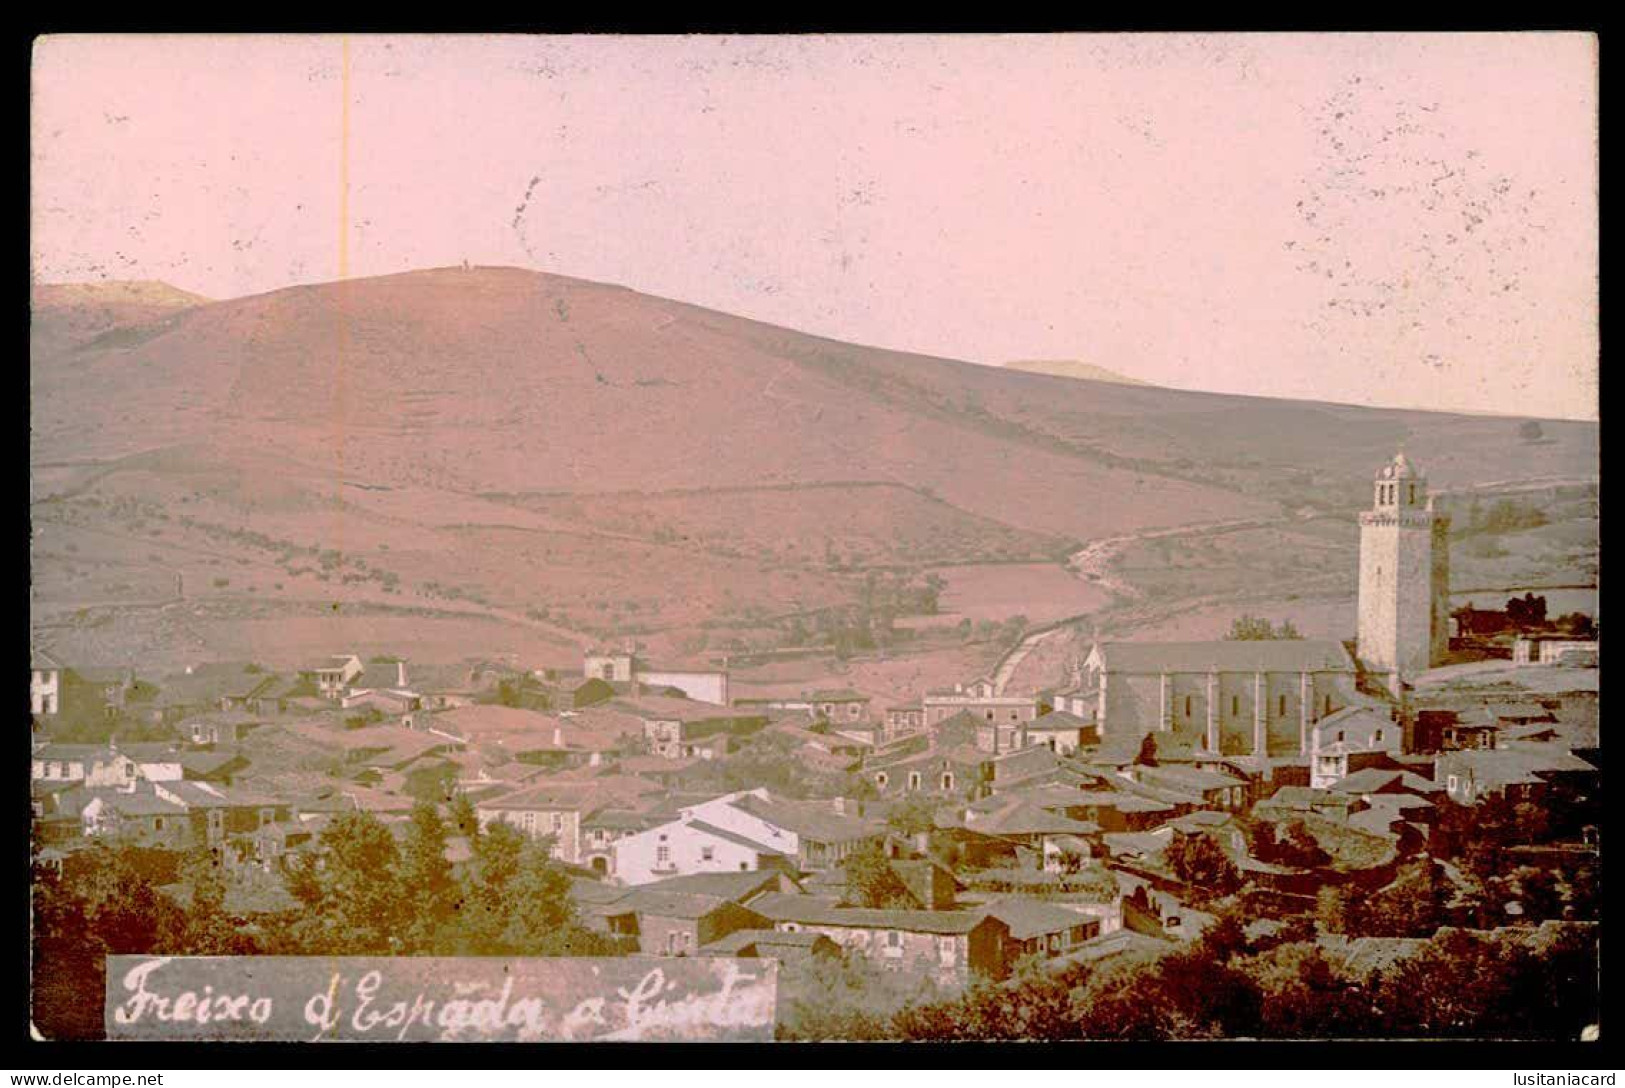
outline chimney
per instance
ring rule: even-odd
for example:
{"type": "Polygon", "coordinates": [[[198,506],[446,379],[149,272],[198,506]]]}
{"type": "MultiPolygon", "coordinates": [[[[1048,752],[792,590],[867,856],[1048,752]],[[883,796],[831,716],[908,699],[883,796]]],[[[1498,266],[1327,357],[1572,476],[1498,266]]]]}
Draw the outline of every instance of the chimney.
{"type": "Polygon", "coordinates": [[[846,815],[846,799],[843,797],[836,797],[831,800],[832,809],[838,815],[846,815]]]}
{"type": "Polygon", "coordinates": [[[404,661],[397,661],[397,682],[398,686],[404,689],[407,685],[406,669],[404,661]]]}
{"type": "Polygon", "coordinates": [[[562,727],[555,727],[553,737],[553,743],[554,747],[563,747],[562,727]]]}

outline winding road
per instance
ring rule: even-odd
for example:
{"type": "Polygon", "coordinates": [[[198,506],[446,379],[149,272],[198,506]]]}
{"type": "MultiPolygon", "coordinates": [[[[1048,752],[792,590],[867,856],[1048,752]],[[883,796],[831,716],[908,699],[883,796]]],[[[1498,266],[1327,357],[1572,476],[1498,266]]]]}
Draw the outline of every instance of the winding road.
{"type": "MultiPolygon", "coordinates": [[[[1002,694],[1018,668],[1035,647],[1079,621],[1145,597],[1143,592],[1113,573],[1110,566],[1126,547],[1144,541],[1282,525],[1334,515],[1302,510],[1291,517],[1234,519],[1135,532],[1091,541],[1067,559],[1067,571],[1114,595],[1114,603],[1102,609],[1056,620],[1030,631],[1001,658],[993,674],[995,689],[1002,694]]],[[[1435,495],[1505,494],[1568,486],[1597,486],[1597,476],[1578,477],[1549,477],[1498,481],[1434,491],[1435,495]]],[[[1223,599],[1217,597],[1181,602],[1188,607],[1223,599]]]]}

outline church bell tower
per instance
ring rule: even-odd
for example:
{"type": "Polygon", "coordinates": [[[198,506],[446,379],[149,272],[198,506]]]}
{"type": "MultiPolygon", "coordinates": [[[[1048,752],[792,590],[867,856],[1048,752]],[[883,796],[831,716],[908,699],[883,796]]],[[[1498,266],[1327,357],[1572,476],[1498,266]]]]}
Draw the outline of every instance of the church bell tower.
{"type": "Polygon", "coordinates": [[[1442,663],[1448,650],[1449,585],[1448,535],[1450,516],[1436,512],[1425,479],[1401,452],[1375,475],[1373,508],[1360,514],[1360,576],[1358,606],[1358,655],[1368,670],[1390,675],[1390,686],[1399,691],[1399,678],[1442,663]]]}

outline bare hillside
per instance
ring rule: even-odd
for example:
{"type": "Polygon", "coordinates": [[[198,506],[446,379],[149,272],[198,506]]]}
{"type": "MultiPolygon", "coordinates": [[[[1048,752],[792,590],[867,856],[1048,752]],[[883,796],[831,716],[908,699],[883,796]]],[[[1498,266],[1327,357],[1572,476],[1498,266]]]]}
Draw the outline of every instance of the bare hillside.
{"type": "Polygon", "coordinates": [[[288,622],[337,642],[363,618],[405,609],[425,633],[444,623],[503,623],[522,643],[567,646],[629,629],[689,647],[740,638],[783,642],[782,625],[858,599],[879,575],[906,587],[942,568],[965,615],[1021,610],[1021,571],[1060,565],[1083,542],[1166,527],[1363,506],[1369,474],[1401,441],[1441,485],[1596,474],[1597,427],[1546,421],[1536,442],[1519,436],[1520,422],[1204,394],[1034,374],[850,345],[614,287],[509,267],[436,270],[302,287],[212,304],[145,286],[114,307],[106,290],[36,289],[59,336],[36,336],[31,368],[35,621],[94,656],[128,653],[121,633],[138,613],[150,647],[174,635],[202,643],[288,622]],[[966,578],[977,564],[1006,564],[1010,578],[966,578]],[[998,585],[984,603],[963,588],[998,585]]]}

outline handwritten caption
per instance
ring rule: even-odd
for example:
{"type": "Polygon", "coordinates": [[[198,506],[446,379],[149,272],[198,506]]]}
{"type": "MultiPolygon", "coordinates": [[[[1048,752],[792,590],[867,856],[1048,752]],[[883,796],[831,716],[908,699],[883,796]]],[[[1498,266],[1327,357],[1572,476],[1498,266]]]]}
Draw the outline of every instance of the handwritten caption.
{"type": "Polygon", "coordinates": [[[238,1041],[771,1041],[777,1000],[777,964],[773,960],[718,958],[656,960],[648,958],[166,957],[109,956],[105,1021],[109,1039],[238,1041]]]}

